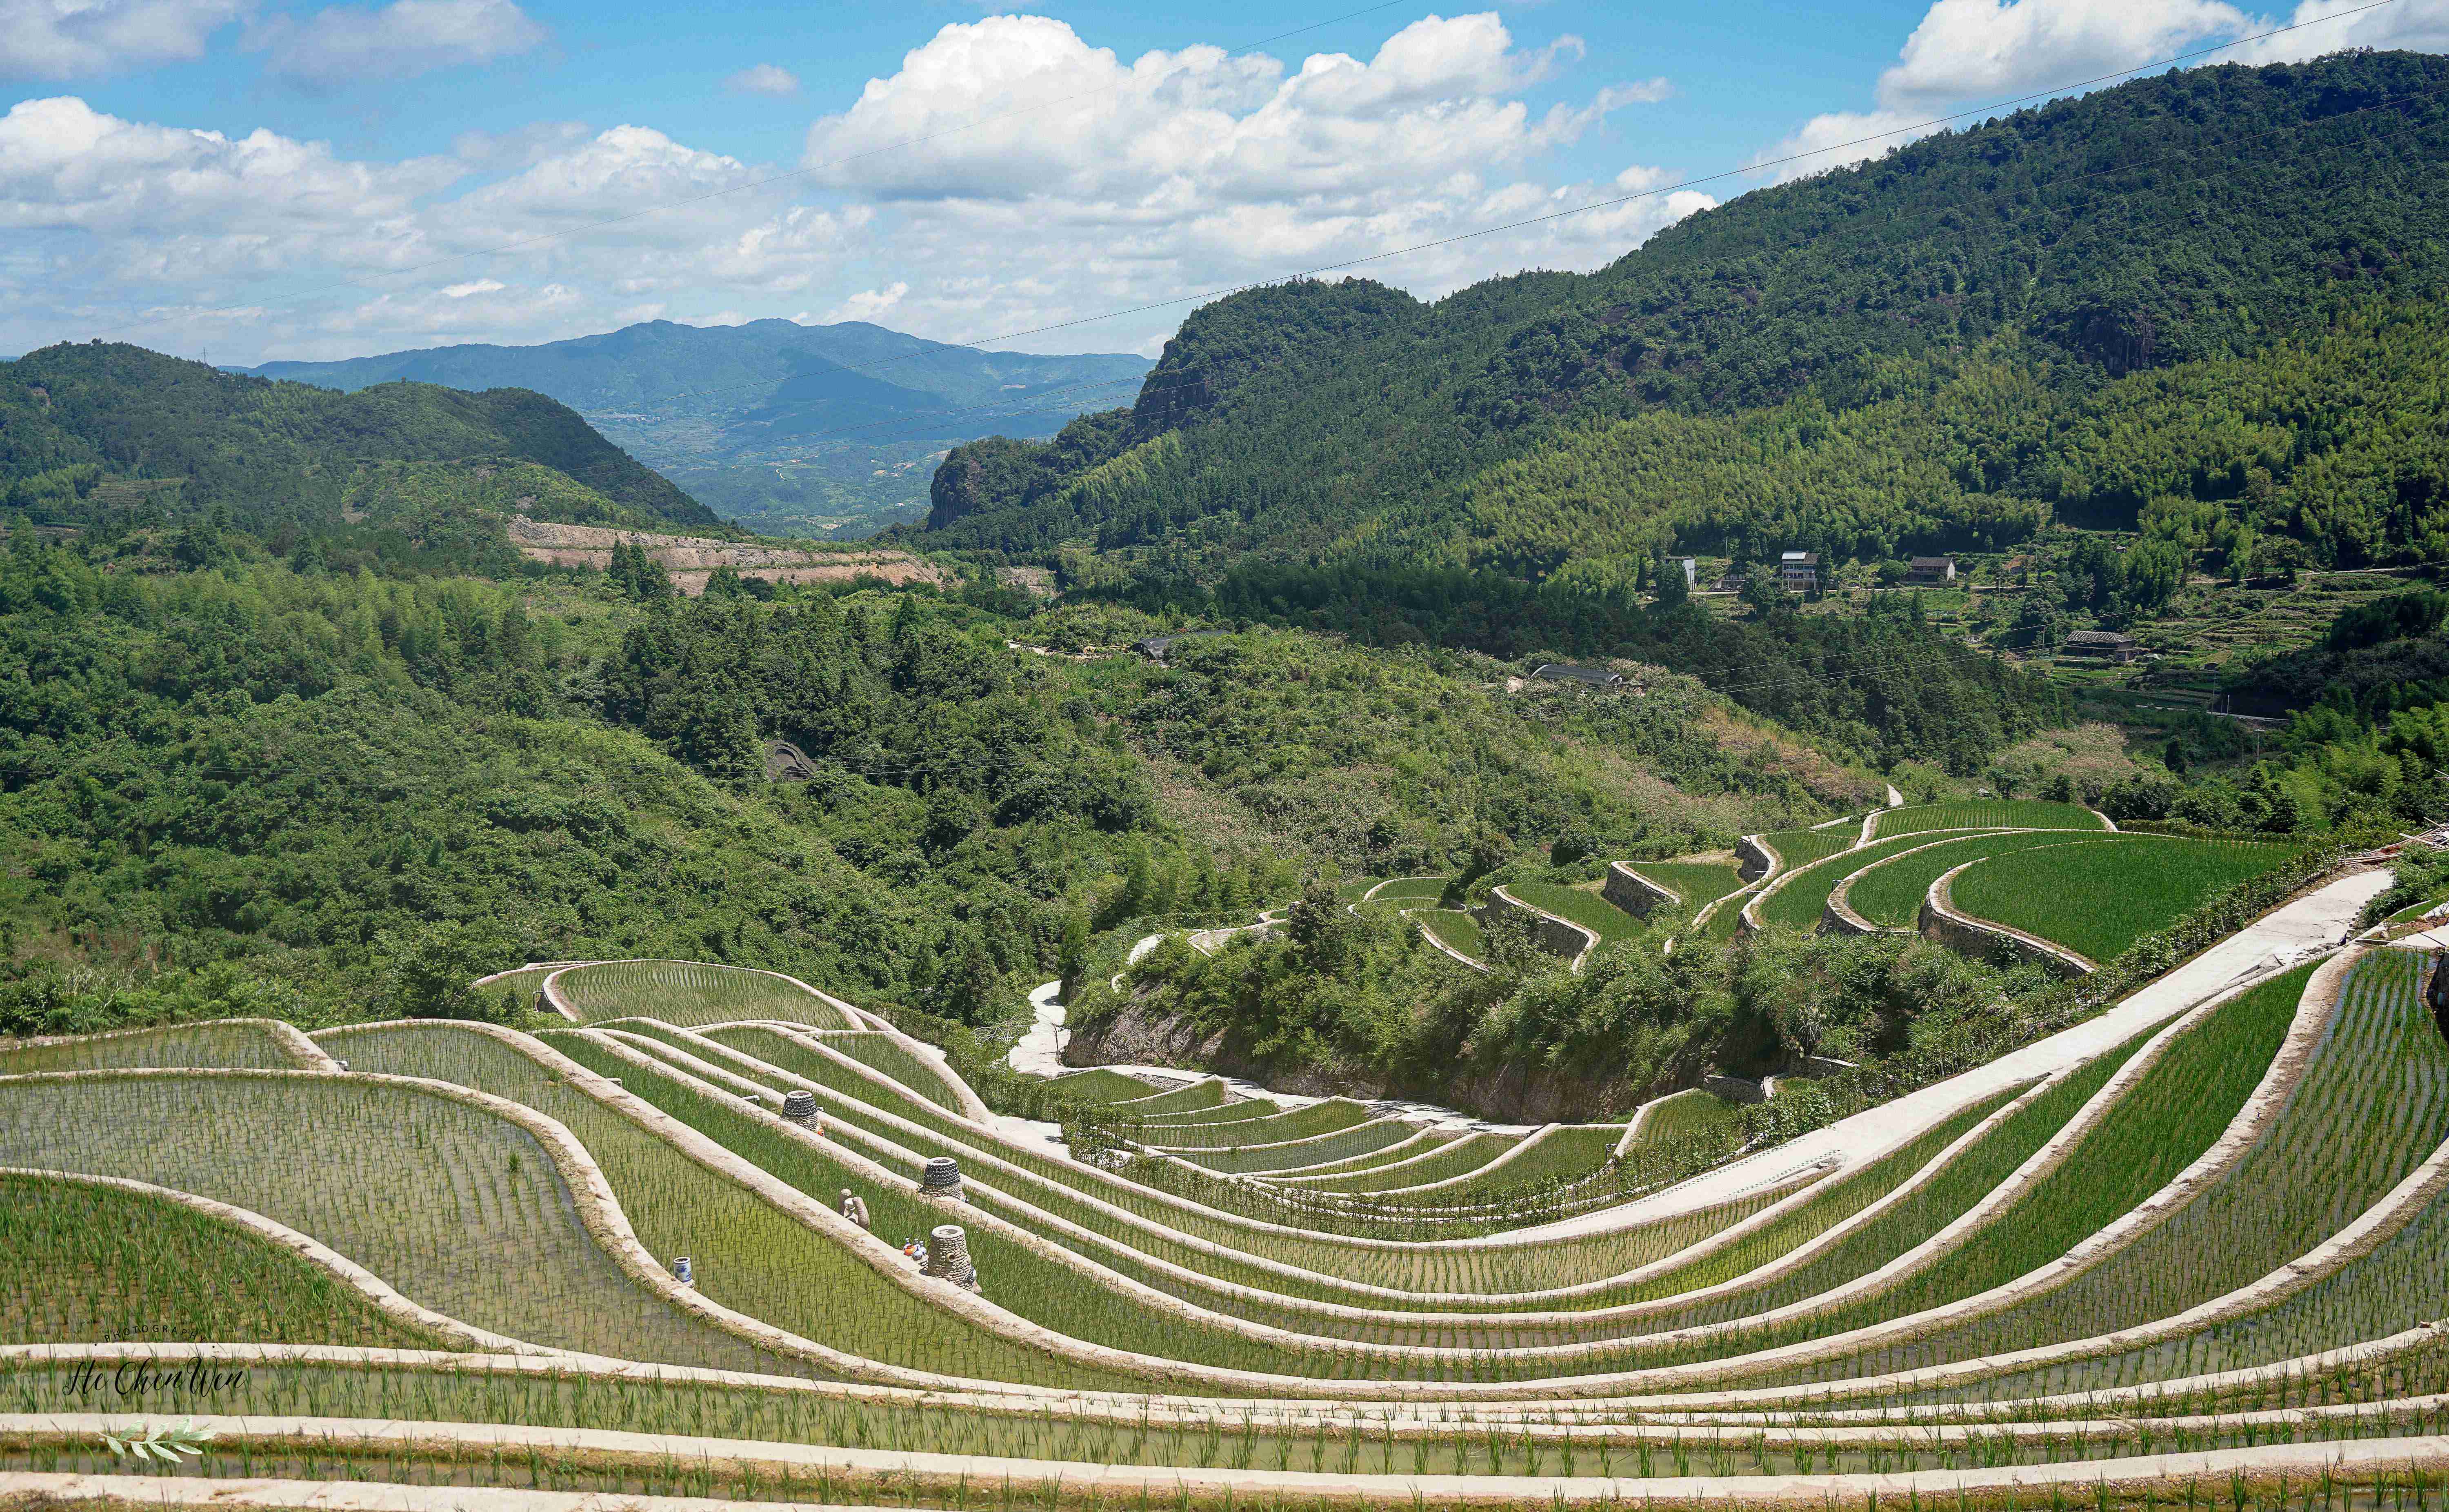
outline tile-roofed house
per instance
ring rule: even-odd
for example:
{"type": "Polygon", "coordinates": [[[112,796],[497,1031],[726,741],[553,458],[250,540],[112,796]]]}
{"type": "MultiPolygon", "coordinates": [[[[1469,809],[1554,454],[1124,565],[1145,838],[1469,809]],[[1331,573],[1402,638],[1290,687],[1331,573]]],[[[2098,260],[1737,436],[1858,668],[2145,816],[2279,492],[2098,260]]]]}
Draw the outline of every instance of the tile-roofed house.
{"type": "Polygon", "coordinates": [[[1608,669],[1563,663],[1545,663],[1536,668],[1532,676],[1545,680],[1572,682],[1591,686],[1614,688],[1625,685],[1627,679],[1608,669]]]}
{"type": "Polygon", "coordinates": [[[1918,587],[1940,586],[1954,582],[1957,574],[1956,559],[1948,556],[1916,556],[1910,559],[1904,582],[1907,586],[1918,587]]]}
{"type": "Polygon", "coordinates": [[[2132,638],[2118,632],[2100,630],[2077,630],[2068,636],[2062,649],[2064,656],[2097,658],[2119,662],[2131,662],[2140,651],[2132,638]]]}

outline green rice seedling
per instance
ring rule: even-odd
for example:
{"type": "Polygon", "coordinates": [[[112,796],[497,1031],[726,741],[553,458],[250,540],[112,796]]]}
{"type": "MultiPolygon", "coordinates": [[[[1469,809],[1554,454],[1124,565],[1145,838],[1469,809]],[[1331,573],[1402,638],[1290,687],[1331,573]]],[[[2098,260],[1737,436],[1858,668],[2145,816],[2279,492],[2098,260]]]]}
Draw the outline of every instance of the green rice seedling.
{"type": "MultiPolygon", "coordinates": [[[[2140,1239],[2088,1273],[2013,1311],[1926,1341],[1934,1361],[2109,1333],[2177,1312],[2270,1273],[2324,1239],[2383,1196],[2449,1136],[2449,1055],[2420,998],[2424,959],[2411,951],[2381,951],[2361,962],[2342,986],[2339,1009],[2296,1090],[2267,1133],[2243,1160],[2140,1239]]],[[[2105,1380],[2106,1372],[2070,1369],[2067,1379],[2105,1380]]]]}
{"type": "Polygon", "coordinates": [[[1876,864],[1848,889],[1847,905],[1874,926],[1907,928],[1917,925],[1928,888],[1947,871],[1969,861],[2040,846],[2062,846],[2076,843],[2116,844],[2125,837],[2105,833],[2092,838],[2061,830],[1967,834],[1951,837],[1924,834],[1922,846],[1908,849],[1876,864]]]}
{"type": "Polygon", "coordinates": [[[1175,1113],[1210,1113],[1225,1106],[1233,1091],[1213,1077],[1201,1077],[1189,1086],[1177,1086],[1171,1091],[1148,1090],[1148,1095],[1119,1110],[1137,1119],[1156,1119],[1175,1113]]]}
{"type": "Polygon", "coordinates": [[[1647,1113],[1642,1115],[1636,1142],[1663,1142],[1731,1126],[1741,1120],[1741,1106],[1705,1089],[1688,1088],[1649,1104],[1647,1113]]]}
{"type": "Polygon", "coordinates": [[[640,1015],[652,1016],[672,1024],[691,1025],[762,1019],[803,1024],[819,1028],[850,1030],[866,1027],[811,992],[774,973],[707,964],[668,961],[619,961],[569,968],[555,976],[551,988],[586,1023],[640,1015]]]}
{"type": "Polygon", "coordinates": [[[1054,1079],[1052,1084],[1064,1094],[1089,1102],[1114,1103],[1146,1099],[1159,1094],[1161,1089],[1129,1076],[1101,1067],[1066,1074],[1054,1079]]]}
{"type": "Polygon", "coordinates": [[[67,1040],[48,1044],[0,1040],[0,1075],[132,1067],[182,1066],[293,1069],[300,1065],[267,1025],[253,1021],[174,1025],[67,1040]]]}
{"type": "Polygon", "coordinates": [[[1469,914],[1458,910],[1437,909],[1414,909],[1408,916],[1450,948],[1474,961],[1484,959],[1485,942],[1479,924],[1469,914]]]}
{"type": "Polygon", "coordinates": [[[1323,1191],[1365,1193],[1442,1181],[1474,1171],[1514,1149],[1522,1137],[1475,1131],[1450,1142],[1432,1155],[1402,1164],[1357,1173],[1342,1180],[1314,1184],[1323,1191]]]}
{"type": "Polygon", "coordinates": [[[1798,870],[1853,847],[1860,835],[1859,826],[1849,822],[1819,828],[1791,830],[1765,833],[1759,838],[1776,852],[1781,864],[1780,872],[1798,870]]]}
{"type": "MultiPolygon", "coordinates": [[[[832,1036],[800,1038],[787,1031],[756,1025],[720,1025],[694,1032],[784,1069],[812,1086],[830,1089],[872,1106],[904,1116],[949,1117],[953,1112],[920,1096],[899,1094],[859,1074],[842,1056],[826,1054],[832,1036]]],[[[669,1043],[689,1050],[692,1043],[667,1025],[643,1021],[610,1021],[607,1025],[669,1043]]]]}
{"type": "Polygon", "coordinates": [[[1440,1192],[1438,1197],[1466,1195],[1482,1182],[1519,1187],[1545,1181],[1573,1181],[1594,1175],[1611,1160],[1625,1130],[1622,1124],[1559,1125],[1533,1137],[1528,1149],[1496,1170],[1440,1192]]]}
{"type": "MultiPolygon", "coordinates": [[[[1959,1247],[1927,1269],[1878,1294],[1812,1321],[1813,1333],[1829,1332],[1907,1314],[1992,1288],[2046,1264],[2165,1185],[2216,1139],[2262,1079],[2286,1032],[2312,967],[2304,967],[2266,983],[2224,1005],[2174,1042],[2060,1162],[1987,1227],[1977,1243],[1959,1247]]],[[[1827,1380],[1913,1367],[1889,1360],[1918,1361],[1918,1344],[1879,1345],[1771,1375],[1768,1380],[1827,1380]]]]}
{"type": "MultiPolygon", "coordinates": [[[[1259,1342],[1177,1317],[1164,1317],[988,1227],[970,1225],[969,1249],[987,1293],[1000,1306],[1068,1337],[1163,1358],[1291,1375],[1344,1373],[1347,1367],[1334,1357],[1259,1342]]],[[[847,1186],[861,1193],[880,1233],[923,1233],[944,1219],[945,1207],[936,1201],[871,1181],[832,1158],[821,1141],[799,1139],[778,1124],[747,1115],[736,1100],[712,1095],[604,1051],[573,1034],[556,1037],[554,1047],[605,1075],[621,1074],[625,1087],[801,1191],[824,1198],[847,1186]]],[[[795,1286],[788,1266],[765,1278],[763,1270],[735,1283],[742,1300],[723,1299],[754,1316],[803,1332],[831,1310],[803,1296],[804,1273],[795,1286]]],[[[808,1234],[799,1247],[832,1246],[822,1235],[808,1234]]]]}
{"type": "Polygon", "coordinates": [[[1116,1117],[1130,1120],[1133,1126],[1145,1132],[1148,1142],[1169,1142],[1165,1137],[1167,1131],[1192,1126],[1201,1127],[1241,1123],[1274,1118],[1285,1111],[1277,1102],[1261,1099],[1247,1099],[1214,1106],[1140,1119],[1134,1119],[1127,1106],[1114,1109],[1116,1117]]]}
{"type": "Polygon", "coordinates": [[[1730,862],[1687,861],[1642,861],[1619,863],[1626,868],[1681,896],[1681,911],[1688,916],[1694,914],[1710,902],[1731,895],[1745,886],[1739,868],[1730,862]]]}
{"type": "Polygon", "coordinates": [[[1754,911],[1766,924],[1809,931],[1820,928],[1829,893],[1843,878],[1860,869],[1928,842],[1929,835],[1909,834],[1878,841],[1782,873],[1759,900],[1754,911]]]}
{"type": "Polygon", "coordinates": [[[1146,1143],[1179,1151],[1278,1144],[1357,1128],[1373,1120],[1368,1105],[1338,1097],[1292,1112],[1248,1120],[1201,1123],[1166,1123],[1149,1130],[1146,1143]]]}
{"type": "Polygon", "coordinates": [[[1603,944],[1638,938],[1649,930],[1648,924],[1610,903],[1595,890],[1545,883],[1511,883],[1506,890],[1520,900],[1591,929],[1603,944]]]}
{"type": "Polygon", "coordinates": [[[508,998],[523,1008],[536,1005],[546,980],[564,965],[576,963],[540,965],[495,975],[484,981],[476,989],[483,998],[495,1002],[508,998]]]}
{"type": "Polygon", "coordinates": [[[1955,829],[2006,829],[2010,828],[2106,831],[2109,827],[2098,814],[2076,804],[2041,800],[1980,799],[1897,808],[1879,813],[1873,831],[1874,839],[1908,833],[1955,829]]]}
{"type": "MultiPolygon", "coordinates": [[[[599,1163],[641,1241],[653,1254],[693,1256],[701,1292],[740,1311],[854,1355],[917,1369],[985,1379],[1123,1385],[1128,1378],[1062,1364],[988,1333],[906,1292],[827,1237],[692,1159],[622,1113],[564,1082],[506,1070],[499,1052],[527,1059],[491,1037],[439,1024],[367,1034],[360,1047],[372,1059],[375,1043],[425,1037],[448,1042],[479,1042],[485,1046],[454,1081],[531,1106],[569,1127],[599,1163]]],[[[657,1081],[566,1032],[554,1047],[645,1097],[658,1090],[657,1081]]],[[[830,1177],[811,1196],[831,1205],[845,1181],[830,1177]]]]}
{"type": "Polygon", "coordinates": [[[1420,1130],[1411,1139],[1397,1144],[1315,1168],[1270,1178],[1278,1181],[1306,1186],[1376,1172],[1415,1160],[1422,1160],[1439,1153],[1468,1131],[1451,1127],[1434,1126],[1420,1130]]]}
{"type": "Polygon", "coordinates": [[[159,1196],[67,1180],[0,1175],[0,1341],[48,1342],[241,1340],[410,1348],[450,1347],[443,1337],[394,1320],[357,1292],[302,1257],[238,1226],[159,1196]]]}
{"type": "Polygon", "coordinates": [[[916,1054],[893,1036],[879,1031],[829,1034],[821,1042],[824,1047],[847,1055],[900,1082],[935,1104],[957,1114],[963,1105],[949,1082],[946,1070],[916,1054]]]}
{"type": "Polygon", "coordinates": [[[1398,900],[1409,903],[1423,900],[1434,901],[1442,896],[1451,880],[1448,876],[1398,878],[1385,881],[1368,892],[1368,901],[1377,902],[1398,900]]]}
{"type": "MultiPolygon", "coordinates": [[[[1417,1131],[1417,1126],[1399,1120],[1388,1119],[1370,1121],[1286,1143],[1253,1144],[1182,1150],[1179,1157],[1218,1173],[1247,1176],[1275,1171],[1303,1170],[1405,1142],[1417,1131]]],[[[1279,1120],[1258,1120],[1252,1128],[1279,1120]]]]}
{"type": "Polygon", "coordinates": [[[1868,1274],[1936,1235],[1975,1206],[2058,1132],[2150,1037],[2143,1034],[2073,1071],[1988,1132],[1906,1196],[1803,1264],[1773,1279],[1657,1316],[1652,1326],[1659,1330],[1735,1323],[1754,1314],[1792,1305],[1868,1274]]]}
{"type": "Polygon", "coordinates": [[[550,1158],[527,1132],[491,1114],[415,1088],[301,1077],[272,1080],[153,1076],[140,1080],[15,1083],[0,1087],[0,1145],[25,1163],[143,1180],[243,1206],[317,1237],[422,1304],[466,1323],[537,1344],[628,1357],[735,1368],[773,1368],[771,1357],[667,1306],[623,1273],[581,1227],[550,1158]],[[121,1116],[139,1098],[145,1117],[121,1116]]]}
{"type": "Polygon", "coordinates": [[[1779,1219],[1736,1241],[1646,1281],[1592,1292],[1580,1305],[1593,1307],[1651,1300],[1730,1282],[1749,1281],[1757,1271],[1917,1179],[1954,1144],[2026,1089],[2014,1087],[1966,1107],[1905,1145],[1859,1169],[1831,1179],[1779,1219]]]}
{"type": "Polygon", "coordinates": [[[2134,834],[2109,846],[2081,845],[2029,850],[1978,862],[1951,881],[1950,899],[1964,913],[2036,934],[2097,962],[2109,962],[2142,935],[2166,927],[2216,893],[2282,864],[2295,852],[2288,846],[2134,834]]]}

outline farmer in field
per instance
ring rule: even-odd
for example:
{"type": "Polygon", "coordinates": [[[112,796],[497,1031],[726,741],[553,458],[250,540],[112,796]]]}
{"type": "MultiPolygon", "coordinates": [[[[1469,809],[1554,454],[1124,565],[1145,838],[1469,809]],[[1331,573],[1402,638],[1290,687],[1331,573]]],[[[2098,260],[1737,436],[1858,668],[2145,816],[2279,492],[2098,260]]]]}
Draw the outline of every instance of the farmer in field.
{"type": "Polygon", "coordinates": [[[2434,951],[2433,967],[2425,993],[2425,1002],[2432,1011],[2438,1027],[2445,1039],[2449,1039],[2449,948],[2439,948],[2434,951]]]}
{"type": "Polygon", "coordinates": [[[871,1229],[871,1219],[866,1204],[851,1189],[845,1188],[841,1190],[840,1214],[862,1230],[871,1229]]]}

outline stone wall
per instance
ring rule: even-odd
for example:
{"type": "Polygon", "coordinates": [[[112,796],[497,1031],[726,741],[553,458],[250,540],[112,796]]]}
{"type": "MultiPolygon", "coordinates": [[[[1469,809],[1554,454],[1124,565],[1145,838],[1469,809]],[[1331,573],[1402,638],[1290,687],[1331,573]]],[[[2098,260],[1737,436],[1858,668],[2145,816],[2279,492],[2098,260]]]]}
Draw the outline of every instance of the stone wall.
{"type": "Polygon", "coordinates": [[[2002,962],[2037,961],[2065,975],[2085,975],[2095,969],[2095,964],[2072,949],[2010,928],[1971,918],[1953,907],[1947,889],[1957,872],[1977,862],[1968,862],[1940,876],[1928,890],[1919,913],[1919,931],[1925,937],[1978,960],[2002,962]]]}
{"type": "Polygon", "coordinates": [[[1722,1075],[1712,1075],[1703,1078],[1702,1088],[1728,1102],[1743,1104],[1753,1104],[1767,1101],[1770,1091],[1765,1081],[1722,1075]]]}
{"type": "Polygon", "coordinates": [[[1745,835],[1738,842],[1739,876],[1746,883],[1753,882],[1769,873],[1778,864],[1777,853],[1757,835],[1745,835]]]}
{"type": "Polygon", "coordinates": [[[1497,913],[1514,913],[1522,916],[1529,926],[1533,942],[1545,951],[1576,963],[1598,944],[1596,935],[1587,928],[1545,912],[1512,896],[1501,886],[1492,890],[1488,903],[1473,908],[1472,916],[1485,928],[1497,913]]]}
{"type": "Polygon", "coordinates": [[[1673,891],[1629,870],[1621,862],[1610,862],[1601,891],[1603,899],[1634,917],[1646,918],[1653,909],[1663,906],[1671,909],[1681,908],[1686,901],[1673,891]]]}

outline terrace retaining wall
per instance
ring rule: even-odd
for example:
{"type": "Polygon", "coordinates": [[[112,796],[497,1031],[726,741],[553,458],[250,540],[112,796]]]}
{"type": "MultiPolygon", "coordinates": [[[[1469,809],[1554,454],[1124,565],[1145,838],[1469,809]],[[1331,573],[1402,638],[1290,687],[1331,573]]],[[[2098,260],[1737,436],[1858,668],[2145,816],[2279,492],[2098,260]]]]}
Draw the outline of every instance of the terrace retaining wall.
{"type": "Polygon", "coordinates": [[[1621,860],[1610,863],[1600,894],[1605,900],[1634,917],[1645,918],[1656,908],[1681,909],[1686,901],[1679,893],[1630,870],[1621,860]]]}
{"type": "Polygon", "coordinates": [[[1566,959],[1576,970],[1599,942],[1597,934],[1591,929],[1514,897],[1501,886],[1491,890],[1488,903],[1472,909],[1472,916],[1484,928],[1499,913],[1519,915],[1527,921],[1533,943],[1547,952],[1566,959]]]}
{"type": "Polygon", "coordinates": [[[1760,834],[1742,836],[1737,845],[1739,877],[1745,883],[1755,882],[1783,867],[1782,857],[1760,834]]]}
{"type": "MultiPolygon", "coordinates": [[[[2071,1484],[2080,1503],[2091,1486],[2125,1486],[2246,1483],[2271,1477],[2354,1483],[2449,1464],[2449,1436],[2323,1440],[1997,1467],[1790,1475],[1659,1477],[1443,1475],[1086,1464],[883,1448],[773,1443],[595,1429],[433,1422],[199,1415],[194,1424],[261,1454],[327,1453],[343,1443],[374,1455],[500,1448],[666,1471],[670,1465],[753,1464],[769,1485],[784,1468],[874,1482],[872,1502],[885,1505],[917,1489],[931,1502],[1016,1482],[1044,1496],[1056,1487],[1093,1498],[1226,1499],[1393,1506],[1659,1505],[1675,1507],[1785,1503],[1826,1509],[1983,1492],[1985,1503],[2048,1492],[2054,1504],[2071,1484]]],[[[320,1509],[330,1512],[591,1512],[628,1506],[644,1512],[725,1512],[740,1501],[487,1486],[12,1471],[0,1473],[0,1490],[49,1503],[320,1509]]],[[[11,1437],[90,1445],[105,1431],[138,1436],[152,1426],[139,1413],[9,1414],[0,1425],[11,1437]]],[[[2289,1408],[2288,1420],[2352,1414],[2289,1408]]],[[[808,1512],[813,1503],[773,1502],[777,1512],[808,1512]]],[[[2072,1424],[2034,1425],[2063,1433],[2072,1424]]],[[[837,1495],[867,1487],[835,1484],[837,1495]]],[[[1730,1427],[1727,1441],[1749,1442],[1730,1427]]]]}
{"type": "Polygon", "coordinates": [[[2096,963],[2068,947],[2020,929],[1966,915],[1952,905],[1949,885],[1961,871],[1986,858],[1976,857],[1949,871],[1936,880],[1926,893],[1917,928],[1923,936],[1974,958],[2037,961],[2066,975],[2087,975],[2096,969],[2096,963]]]}

